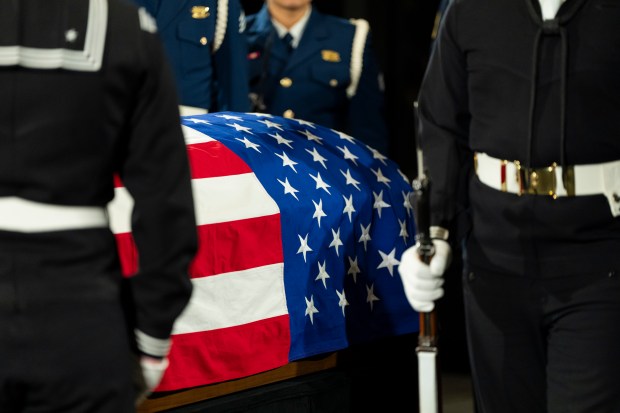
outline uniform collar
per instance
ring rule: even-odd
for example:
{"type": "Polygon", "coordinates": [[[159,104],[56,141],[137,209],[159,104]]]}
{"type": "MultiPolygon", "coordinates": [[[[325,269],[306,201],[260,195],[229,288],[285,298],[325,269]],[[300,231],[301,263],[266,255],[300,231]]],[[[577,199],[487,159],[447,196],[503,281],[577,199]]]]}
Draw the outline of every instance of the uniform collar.
{"type": "Polygon", "coordinates": [[[289,32],[293,39],[291,45],[292,43],[293,48],[296,48],[300,41],[312,11],[312,6],[310,6],[302,18],[289,29],[288,29],[274,19],[270,19],[277,32],[278,37],[282,38],[289,32]]]}
{"type": "Polygon", "coordinates": [[[542,20],[550,20],[554,19],[560,6],[566,1],[564,0],[539,0],[540,5],[542,14],[542,20]]]}

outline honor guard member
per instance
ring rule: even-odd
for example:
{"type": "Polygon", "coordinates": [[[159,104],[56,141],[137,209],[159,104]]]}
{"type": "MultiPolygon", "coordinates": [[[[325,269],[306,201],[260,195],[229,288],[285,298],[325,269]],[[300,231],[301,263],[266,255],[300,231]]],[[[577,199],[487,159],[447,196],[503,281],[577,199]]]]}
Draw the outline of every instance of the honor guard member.
{"type": "Polygon", "coordinates": [[[170,60],[176,81],[181,105],[181,115],[192,115],[210,112],[225,111],[247,112],[250,108],[247,63],[247,45],[243,32],[245,25],[245,16],[239,0],[132,0],[137,4],[144,7],[151,15],[155,16],[161,37],[170,60]]]}
{"type": "Polygon", "coordinates": [[[448,7],[419,94],[420,143],[430,182],[431,232],[437,248],[429,266],[418,260],[415,248],[404,251],[399,270],[410,303],[416,311],[432,311],[435,300],[442,296],[443,266],[450,254],[447,242],[453,235],[444,230],[458,214],[459,182],[465,173],[470,227],[466,237],[466,269],[463,280],[466,326],[476,403],[480,413],[514,412],[533,413],[561,413],[620,412],[618,377],[620,369],[620,136],[620,2],[605,0],[454,0],[448,7]]]}
{"type": "Polygon", "coordinates": [[[132,368],[142,366],[139,378],[146,380],[146,393],[157,385],[165,368],[173,323],[188,302],[193,287],[186,270],[198,247],[187,152],[180,124],[174,82],[152,17],[124,0],[1,0],[0,5],[0,236],[0,412],[125,413],[135,411],[135,402],[145,395],[133,389],[132,368]],[[129,278],[122,277],[115,238],[109,227],[106,206],[115,197],[115,176],[119,177],[134,200],[131,228],[140,259],[138,274],[129,278]]]}
{"type": "Polygon", "coordinates": [[[247,17],[247,27],[246,32],[249,44],[250,83],[251,95],[255,111],[313,122],[349,134],[385,154],[388,150],[388,135],[385,117],[383,86],[378,66],[371,50],[371,38],[366,20],[349,20],[322,14],[313,8],[310,0],[266,0],[260,11],[247,17]]]}

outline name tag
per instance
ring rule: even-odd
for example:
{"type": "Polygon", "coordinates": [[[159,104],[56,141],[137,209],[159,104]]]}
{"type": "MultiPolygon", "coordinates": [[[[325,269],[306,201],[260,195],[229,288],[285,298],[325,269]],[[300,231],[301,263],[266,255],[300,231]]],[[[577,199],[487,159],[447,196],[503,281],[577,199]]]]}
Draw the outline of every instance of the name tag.
{"type": "Polygon", "coordinates": [[[339,53],[335,51],[331,50],[322,50],[321,53],[322,58],[324,61],[333,62],[340,62],[341,60],[339,53]]]}
{"type": "Polygon", "coordinates": [[[204,19],[208,17],[210,15],[208,6],[193,6],[191,10],[191,14],[192,18],[197,19],[204,19]]]}

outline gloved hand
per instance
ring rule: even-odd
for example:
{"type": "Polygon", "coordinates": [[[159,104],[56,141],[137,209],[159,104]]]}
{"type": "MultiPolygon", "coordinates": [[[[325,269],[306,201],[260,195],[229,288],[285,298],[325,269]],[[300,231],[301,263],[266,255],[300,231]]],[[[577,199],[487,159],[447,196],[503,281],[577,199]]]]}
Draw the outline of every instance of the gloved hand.
{"type": "Polygon", "coordinates": [[[435,305],[434,302],[445,294],[442,286],[444,282],[443,274],[450,263],[452,254],[450,246],[448,242],[440,239],[434,239],[433,242],[435,248],[435,252],[429,264],[423,263],[418,254],[416,246],[411,247],[403,252],[398,269],[404,288],[405,293],[408,300],[413,309],[419,312],[429,312],[433,310],[435,305]]]}
{"type": "Polygon", "coordinates": [[[169,364],[169,360],[165,357],[161,359],[144,355],[139,355],[139,369],[135,373],[138,377],[134,377],[135,381],[137,398],[136,399],[136,406],[142,403],[152,392],[159,384],[169,364]]]}

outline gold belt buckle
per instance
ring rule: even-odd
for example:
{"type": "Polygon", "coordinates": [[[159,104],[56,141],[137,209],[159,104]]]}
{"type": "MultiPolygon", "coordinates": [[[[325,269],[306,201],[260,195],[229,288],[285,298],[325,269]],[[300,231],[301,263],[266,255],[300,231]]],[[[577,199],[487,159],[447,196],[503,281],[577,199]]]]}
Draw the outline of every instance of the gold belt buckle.
{"type": "Polygon", "coordinates": [[[540,168],[528,168],[522,167],[518,161],[515,162],[517,171],[517,179],[519,183],[520,190],[520,194],[548,195],[554,198],[557,198],[557,185],[556,170],[557,164],[553,163],[551,166],[540,168]]]}

